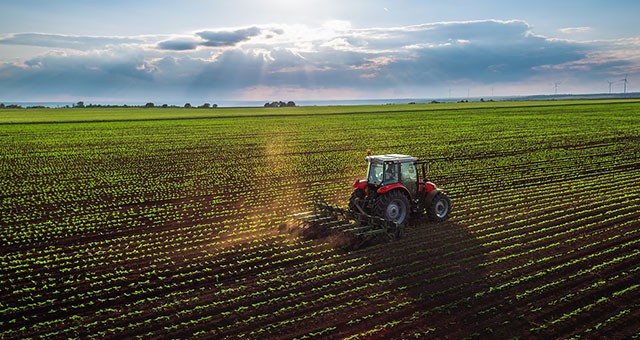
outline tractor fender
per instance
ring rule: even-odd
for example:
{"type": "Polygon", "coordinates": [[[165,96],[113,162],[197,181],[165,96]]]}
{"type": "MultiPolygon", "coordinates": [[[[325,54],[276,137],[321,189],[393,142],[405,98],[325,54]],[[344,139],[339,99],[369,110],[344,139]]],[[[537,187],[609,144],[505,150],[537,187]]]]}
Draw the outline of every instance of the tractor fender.
{"type": "Polygon", "coordinates": [[[406,196],[409,200],[412,200],[412,197],[409,191],[405,186],[400,183],[395,183],[393,184],[380,187],[377,191],[378,194],[384,194],[388,192],[396,189],[400,189],[406,196]]]}
{"type": "Polygon", "coordinates": [[[428,193],[432,191],[437,189],[436,185],[432,182],[428,181],[420,180],[418,184],[418,191],[421,193],[428,193]]]}
{"type": "Polygon", "coordinates": [[[443,191],[434,187],[434,189],[428,192],[425,198],[424,206],[427,207],[430,205],[433,199],[439,192],[443,192],[443,191]]]}
{"type": "Polygon", "coordinates": [[[367,186],[368,184],[366,180],[360,180],[358,178],[352,186],[353,188],[358,189],[365,191],[366,191],[367,186]]]}
{"type": "Polygon", "coordinates": [[[435,190],[438,190],[435,184],[432,182],[427,181],[426,183],[425,181],[425,189],[427,193],[429,193],[435,190]]]}

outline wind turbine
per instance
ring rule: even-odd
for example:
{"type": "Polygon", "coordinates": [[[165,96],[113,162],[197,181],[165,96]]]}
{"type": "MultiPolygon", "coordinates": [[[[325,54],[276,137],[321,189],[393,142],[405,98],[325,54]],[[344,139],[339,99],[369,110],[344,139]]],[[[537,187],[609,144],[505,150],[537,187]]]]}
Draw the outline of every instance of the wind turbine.
{"type": "Polygon", "coordinates": [[[616,83],[612,81],[607,81],[609,85],[609,94],[611,94],[611,90],[612,84],[616,83]]]}
{"type": "Polygon", "coordinates": [[[562,84],[560,83],[562,82],[556,82],[555,84],[554,82],[554,87],[555,93],[557,96],[558,92],[558,85],[562,84]]]}
{"type": "Polygon", "coordinates": [[[624,79],[619,80],[623,82],[624,82],[624,93],[626,94],[627,81],[628,75],[629,74],[626,74],[624,79]]]}

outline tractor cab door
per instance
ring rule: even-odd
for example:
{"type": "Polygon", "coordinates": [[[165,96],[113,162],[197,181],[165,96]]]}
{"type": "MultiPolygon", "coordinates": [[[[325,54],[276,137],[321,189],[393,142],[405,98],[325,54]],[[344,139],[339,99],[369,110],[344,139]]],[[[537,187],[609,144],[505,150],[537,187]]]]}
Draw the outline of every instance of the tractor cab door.
{"type": "Polygon", "coordinates": [[[398,163],[390,162],[385,162],[384,167],[384,177],[383,184],[387,185],[391,184],[396,183],[399,181],[399,170],[398,163]]]}
{"type": "Polygon", "coordinates": [[[412,163],[402,163],[400,167],[401,169],[401,182],[408,190],[413,198],[417,197],[418,185],[418,178],[416,164],[412,163]]]}

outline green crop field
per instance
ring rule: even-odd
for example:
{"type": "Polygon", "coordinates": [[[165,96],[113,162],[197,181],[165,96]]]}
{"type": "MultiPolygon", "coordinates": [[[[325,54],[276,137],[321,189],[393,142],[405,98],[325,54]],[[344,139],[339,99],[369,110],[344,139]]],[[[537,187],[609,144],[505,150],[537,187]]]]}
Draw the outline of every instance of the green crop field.
{"type": "Polygon", "coordinates": [[[640,101],[568,101],[323,107],[209,109],[0,109],[0,338],[214,338],[519,338],[640,338],[640,101]],[[453,205],[451,218],[442,224],[420,220],[408,226],[401,241],[377,242],[357,251],[343,251],[327,239],[302,238],[288,216],[308,209],[318,199],[345,207],[355,179],[365,176],[367,148],[375,154],[406,153],[431,162],[429,178],[448,193],[453,205]]]}

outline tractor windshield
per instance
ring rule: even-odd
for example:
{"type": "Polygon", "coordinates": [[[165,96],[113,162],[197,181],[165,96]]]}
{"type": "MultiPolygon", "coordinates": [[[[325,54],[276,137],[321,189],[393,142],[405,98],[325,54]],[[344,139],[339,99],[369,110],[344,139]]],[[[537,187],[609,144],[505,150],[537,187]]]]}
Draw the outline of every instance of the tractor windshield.
{"type": "Polygon", "coordinates": [[[367,179],[367,183],[378,186],[385,184],[398,183],[398,164],[392,163],[370,163],[368,171],[367,179]]]}
{"type": "Polygon", "coordinates": [[[383,176],[383,164],[377,163],[370,163],[369,165],[367,177],[367,182],[370,184],[378,186],[382,184],[383,176]]]}

